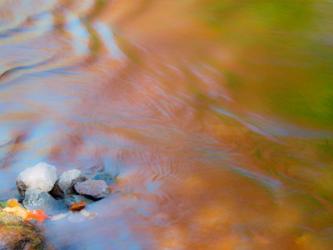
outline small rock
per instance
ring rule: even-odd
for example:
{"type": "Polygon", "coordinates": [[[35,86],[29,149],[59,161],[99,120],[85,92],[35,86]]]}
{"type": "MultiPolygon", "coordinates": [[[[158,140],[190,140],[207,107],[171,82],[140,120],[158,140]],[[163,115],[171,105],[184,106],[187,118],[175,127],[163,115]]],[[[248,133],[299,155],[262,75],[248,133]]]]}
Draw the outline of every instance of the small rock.
{"type": "Polygon", "coordinates": [[[82,175],[81,171],[77,169],[72,169],[74,170],[69,170],[65,172],[61,175],[59,179],[58,184],[61,190],[66,194],[71,192],[73,187],[76,183],[81,182],[86,180],[86,177],[82,176],[82,175]]]}
{"type": "Polygon", "coordinates": [[[74,192],[73,186],[77,183],[80,182],[84,181],[88,178],[82,175],[81,171],[77,169],[72,169],[74,170],[69,170],[63,173],[55,184],[53,188],[50,192],[51,195],[57,199],[61,198],[61,199],[65,197],[68,194],[73,194],[74,192]]]}
{"type": "Polygon", "coordinates": [[[105,181],[101,180],[86,180],[86,181],[75,184],[74,187],[75,191],[80,194],[88,197],[94,199],[101,199],[107,196],[109,192],[108,186],[105,181]]]}
{"type": "Polygon", "coordinates": [[[39,190],[45,192],[49,192],[53,187],[57,179],[57,175],[56,168],[53,166],[43,162],[41,162],[34,166],[26,169],[22,172],[21,172],[17,178],[16,183],[19,193],[23,196],[25,193],[27,189],[32,189],[39,190]]]}
{"type": "Polygon", "coordinates": [[[50,194],[46,192],[42,192],[38,190],[34,190],[28,189],[25,194],[25,197],[23,201],[23,206],[28,209],[31,210],[43,210],[48,214],[53,214],[61,212],[61,211],[65,210],[65,206],[64,206],[63,202],[54,199],[50,194]]]}

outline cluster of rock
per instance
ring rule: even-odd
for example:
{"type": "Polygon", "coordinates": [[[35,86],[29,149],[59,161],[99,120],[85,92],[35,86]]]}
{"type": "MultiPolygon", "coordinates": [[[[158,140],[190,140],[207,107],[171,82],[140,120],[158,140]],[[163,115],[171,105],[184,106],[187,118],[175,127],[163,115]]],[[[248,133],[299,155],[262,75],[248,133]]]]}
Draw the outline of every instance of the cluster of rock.
{"type": "Polygon", "coordinates": [[[42,162],[21,172],[17,178],[16,182],[17,188],[22,198],[22,204],[29,209],[42,209],[49,214],[54,214],[67,207],[70,207],[74,204],[80,202],[86,204],[93,202],[106,197],[110,192],[108,184],[113,181],[113,177],[109,174],[105,172],[101,172],[93,174],[83,174],[78,168],[63,172],[58,178],[56,167],[42,162]]]}
{"type": "Polygon", "coordinates": [[[49,215],[53,215],[52,218],[69,213],[63,213],[69,209],[72,211],[80,211],[81,214],[87,217],[92,215],[83,209],[89,203],[94,202],[107,196],[110,192],[109,185],[114,182],[114,177],[103,170],[83,174],[80,170],[74,169],[64,172],[58,176],[56,167],[42,162],[21,172],[17,178],[16,183],[21,198],[19,203],[16,198],[5,201],[0,201],[0,249],[49,249],[43,236],[41,231],[36,223],[31,222],[32,219],[39,221],[43,220],[48,217],[44,211],[49,215]],[[46,216],[41,219],[40,215],[46,216]]]}

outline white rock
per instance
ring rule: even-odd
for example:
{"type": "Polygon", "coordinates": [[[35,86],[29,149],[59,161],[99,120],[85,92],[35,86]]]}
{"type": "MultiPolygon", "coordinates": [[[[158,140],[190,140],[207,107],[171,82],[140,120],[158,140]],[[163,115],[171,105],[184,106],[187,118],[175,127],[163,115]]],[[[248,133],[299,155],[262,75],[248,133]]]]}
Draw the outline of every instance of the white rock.
{"type": "Polygon", "coordinates": [[[43,162],[41,162],[34,166],[26,169],[22,172],[19,175],[16,180],[17,185],[18,189],[21,194],[24,194],[27,189],[38,190],[45,192],[49,192],[53,187],[57,179],[57,172],[56,167],[53,166],[43,162]]]}
{"type": "Polygon", "coordinates": [[[80,180],[78,179],[82,178],[81,173],[81,171],[77,169],[73,169],[67,171],[62,174],[61,175],[59,179],[58,184],[60,188],[63,192],[67,193],[69,189],[71,189],[76,180],[80,180]]]}

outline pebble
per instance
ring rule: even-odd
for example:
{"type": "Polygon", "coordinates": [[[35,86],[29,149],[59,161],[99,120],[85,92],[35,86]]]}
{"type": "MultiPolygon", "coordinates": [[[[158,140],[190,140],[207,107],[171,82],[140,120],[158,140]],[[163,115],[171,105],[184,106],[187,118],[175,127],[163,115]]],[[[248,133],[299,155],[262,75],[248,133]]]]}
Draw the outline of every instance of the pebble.
{"type": "Polygon", "coordinates": [[[77,183],[83,181],[84,181],[88,178],[82,175],[81,171],[77,169],[72,169],[74,170],[69,170],[63,173],[58,179],[50,193],[51,195],[57,199],[62,199],[68,194],[73,194],[74,192],[73,186],[77,183]]]}
{"type": "MultiPolygon", "coordinates": [[[[54,221],[66,218],[70,221],[78,222],[85,218],[91,219],[95,217],[96,213],[91,213],[85,210],[88,204],[106,197],[111,191],[109,185],[114,183],[116,177],[107,172],[101,171],[83,175],[79,169],[74,169],[63,172],[58,179],[56,167],[43,162],[26,169],[20,173],[16,180],[17,188],[21,196],[20,198],[24,207],[19,206],[17,200],[11,199],[4,203],[0,201],[0,207],[4,207],[8,213],[17,213],[22,211],[15,211],[20,208],[24,211],[30,210],[32,211],[41,212],[46,216],[48,215],[50,219],[54,221]]],[[[35,216],[40,216],[40,214],[32,214],[35,216]]]]}
{"type": "Polygon", "coordinates": [[[80,194],[88,197],[94,199],[101,199],[105,197],[109,194],[109,191],[108,186],[105,181],[101,180],[86,180],[86,181],[75,184],[74,187],[75,191],[80,194]]]}
{"type": "Polygon", "coordinates": [[[38,190],[44,192],[48,192],[52,189],[54,185],[57,180],[57,172],[55,167],[44,162],[42,162],[32,167],[28,168],[21,172],[17,178],[16,183],[19,193],[23,196],[25,193],[27,189],[36,190],[38,190]]]}
{"type": "Polygon", "coordinates": [[[61,190],[66,194],[71,192],[74,184],[75,184],[78,182],[86,180],[86,177],[82,176],[82,174],[80,170],[76,169],[72,169],[67,171],[62,174],[61,175],[59,179],[58,184],[61,190]]]}

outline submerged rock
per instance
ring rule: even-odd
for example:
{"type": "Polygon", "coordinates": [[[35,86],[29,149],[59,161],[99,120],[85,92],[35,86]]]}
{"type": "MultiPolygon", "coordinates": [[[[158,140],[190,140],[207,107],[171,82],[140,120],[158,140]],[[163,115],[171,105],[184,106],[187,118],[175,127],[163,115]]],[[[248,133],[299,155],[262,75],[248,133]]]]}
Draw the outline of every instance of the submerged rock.
{"type": "Polygon", "coordinates": [[[64,198],[64,202],[66,206],[70,208],[73,204],[81,202],[83,202],[87,204],[91,203],[92,201],[83,196],[79,195],[69,195],[64,198]]]}
{"type": "Polygon", "coordinates": [[[65,209],[64,203],[60,201],[53,198],[50,194],[46,192],[42,192],[38,190],[32,190],[30,189],[26,191],[24,200],[23,201],[23,206],[28,209],[31,210],[43,210],[48,214],[53,214],[61,212],[65,209]]]}
{"type": "Polygon", "coordinates": [[[21,218],[11,214],[3,211],[0,208],[0,249],[9,250],[17,250],[21,249],[38,250],[46,249],[46,245],[43,237],[40,231],[37,227],[32,224],[25,221],[21,218]]]}
{"type": "Polygon", "coordinates": [[[87,181],[80,182],[74,185],[74,188],[76,192],[80,194],[88,197],[94,199],[101,199],[105,197],[109,194],[109,191],[108,186],[105,181],[101,180],[85,180],[87,181]]]}
{"type": "Polygon", "coordinates": [[[27,189],[32,189],[39,190],[44,192],[48,192],[51,191],[54,185],[57,180],[57,172],[55,167],[46,163],[42,162],[34,166],[26,169],[22,172],[21,172],[17,178],[16,183],[19,193],[23,196],[25,193],[27,189]]]}
{"type": "Polygon", "coordinates": [[[96,174],[93,178],[95,180],[102,180],[106,182],[107,184],[111,184],[115,182],[115,177],[109,173],[105,172],[100,172],[96,174]]]}

